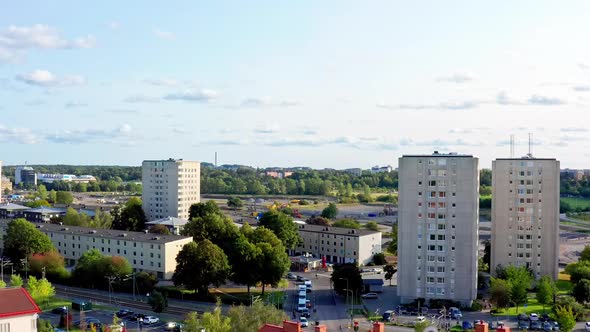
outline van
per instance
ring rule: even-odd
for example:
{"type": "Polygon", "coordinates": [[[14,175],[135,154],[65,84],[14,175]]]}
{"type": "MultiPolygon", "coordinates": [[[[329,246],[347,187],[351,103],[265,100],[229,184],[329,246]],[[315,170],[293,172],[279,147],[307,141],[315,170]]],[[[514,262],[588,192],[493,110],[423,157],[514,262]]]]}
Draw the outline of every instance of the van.
{"type": "Polygon", "coordinates": [[[312,282],[310,280],[306,280],[308,281],[305,281],[305,287],[307,288],[305,288],[307,292],[311,292],[312,290],[312,282]]]}
{"type": "Polygon", "coordinates": [[[301,297],[298,301],[297,311],[300,312],[304,312],[302,311],[307,310],[306,304],[306,300],[305,298],[301,299],[301,297]]]}
{"type": "Polygon", "coordinates": [[[382,318],[383,316],[383,321],[388,322],[390,322],[394,320],[394,311],[392,310],[388,310],[384,312],[382,318]]]}
{"type": "Polygon", "coordinates": [[[298,291],[306,291],[307,288],[306,285],[298,285],[298,291]]]}
{"type": "Polygon", "coordinates": [[[306,297],[306,292],[304,291],[300,291],[298,294],[299,299],[303,298],[304,300],[306,297]]]}

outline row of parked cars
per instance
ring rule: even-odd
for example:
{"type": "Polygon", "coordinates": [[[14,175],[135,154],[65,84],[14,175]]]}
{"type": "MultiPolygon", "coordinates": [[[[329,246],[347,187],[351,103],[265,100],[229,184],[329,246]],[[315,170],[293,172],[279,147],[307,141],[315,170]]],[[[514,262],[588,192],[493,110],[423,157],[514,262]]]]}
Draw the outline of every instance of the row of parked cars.
{"type": "Polygon", "coordinates": [[[533,312],[529,315],[522,313],[517,316],[518,321],[517,326],[520,329],[534,330],[541,331],[559,331],[559,324],[556,322],[551,320],[548,314],[539,315],[533,312]]]}

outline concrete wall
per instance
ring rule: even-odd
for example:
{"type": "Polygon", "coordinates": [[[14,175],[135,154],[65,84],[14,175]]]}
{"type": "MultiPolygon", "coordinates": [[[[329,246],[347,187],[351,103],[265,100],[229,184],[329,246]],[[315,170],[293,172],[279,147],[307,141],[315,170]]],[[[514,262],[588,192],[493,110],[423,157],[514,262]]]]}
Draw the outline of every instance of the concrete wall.
{"type": "Polygon", "coordinates": [[[33,315],[25,315],[12,317],[0,318],[0,331],[4,331],[33,332],[37,332],[37,320],[38,314],[33,315]]]}

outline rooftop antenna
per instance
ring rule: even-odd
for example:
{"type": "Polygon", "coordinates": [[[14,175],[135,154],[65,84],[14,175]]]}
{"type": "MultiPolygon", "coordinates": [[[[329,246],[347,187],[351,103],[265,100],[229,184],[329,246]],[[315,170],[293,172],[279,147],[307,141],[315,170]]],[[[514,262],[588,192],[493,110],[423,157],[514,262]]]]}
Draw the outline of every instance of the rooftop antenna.
{"type": "Polygon", "coordinates": [[[514,134],[511,134],[510,137],[510,158],[514,158],[515,142],[515,138],[514,134]]]}
{"type": "Polygon", "coordinates": [[[533,134],[531,133],[529,133],[529,141],[528,156],[531,157],[532,157],[532,148],[533,138],[533,134]]]}
{"type": "Polygon", "coordinates": [[[217,164],[217,152],[215,152],[215,167],[216,169],[218,165],[217,164]]]}

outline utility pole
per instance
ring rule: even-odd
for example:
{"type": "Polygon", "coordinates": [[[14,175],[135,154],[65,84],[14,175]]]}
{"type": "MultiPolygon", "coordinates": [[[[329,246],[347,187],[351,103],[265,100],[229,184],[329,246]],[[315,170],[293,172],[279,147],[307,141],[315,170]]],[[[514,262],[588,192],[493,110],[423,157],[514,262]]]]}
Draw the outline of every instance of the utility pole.
{"type": "Polygon", "coordinates": [[[21,263],[24,265],[25,269],[25,281],[28,281],[28,257],[27,259],[26,255],[24,259],[21,259],[21,263]]]}
{"type": "Polygon", "coordinates": [[[3,269],[4,271],[4,266],[8,265],[12,265],[11,261],[8,259],[4,259],[4,257],[0,257],[0,267],[1,271],[0,273],[2,282],[4,279],[4,274],[3,269]]]}
{"type": "Polygon", "coordinates": [[[45,279],[46,269],[45,265],[44,267],[43,265],[42,272],[42,278],[40,279],[45,279]]]}
{"type": "Polygon", "coordinates": [[[109,290],[109,304],[112,304],[112,282],[117,278],[114,276],[106,276],[104,277],[108,280],[109,290]]]}

